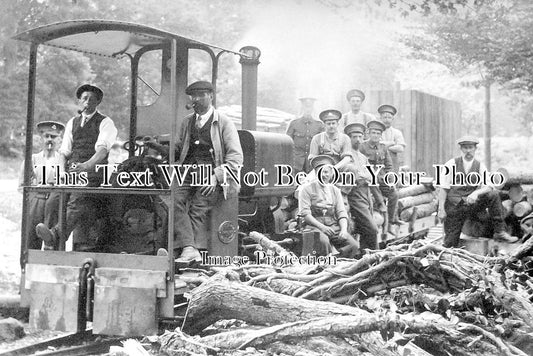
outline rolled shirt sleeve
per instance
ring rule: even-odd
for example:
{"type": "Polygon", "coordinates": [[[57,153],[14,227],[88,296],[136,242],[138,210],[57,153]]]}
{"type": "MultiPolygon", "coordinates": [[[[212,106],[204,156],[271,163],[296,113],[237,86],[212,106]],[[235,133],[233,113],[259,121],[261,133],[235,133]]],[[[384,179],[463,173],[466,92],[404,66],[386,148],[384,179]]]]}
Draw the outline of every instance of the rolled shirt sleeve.
{"type": "Polygon", "coordinates": [[[298,196],[298,215],[302,216],[306,216],[310,214],[311,214],[311,196],[310,194],[311,188],[309,184],[305,184],[307,185],[302,186],[298,196]]]}
{"type": "Polygon", "coordinates": [[[116,139],[118,132],[113,121],[109,117],[105,117],[100,123],[99,134],[97,140],[95,144],[95,152],[100,147],[105,147],[107,151],[109,151],[116,139]]]}
{"type": "Polygon", "coordinates": [[[71,156],[72,150],[72,146],[73,136],[72,132],[73,120],[75,119],[70,119],[67,123],[65,129],[63,137],[61,146],[59,150],[60,153],[67,157],[71,156]]]}
{"type": "Polygon", "coordinates": [[[335,196],[335,213],[337,218],[337,222],[339,219],[344,218],[348,219],[348,215],[346,210],[345,208],[344,201],[342,197],[342,194],[340,189],[334,186],[332,186],[335,196]]]}

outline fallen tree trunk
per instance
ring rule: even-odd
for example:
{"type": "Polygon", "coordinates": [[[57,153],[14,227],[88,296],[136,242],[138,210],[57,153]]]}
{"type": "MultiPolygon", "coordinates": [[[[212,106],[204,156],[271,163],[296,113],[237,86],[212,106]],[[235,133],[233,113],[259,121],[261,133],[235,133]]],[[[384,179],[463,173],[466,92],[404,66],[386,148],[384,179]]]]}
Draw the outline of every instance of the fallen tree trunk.
{"type": "Polygon", "coordinates": [[[400,219],[403,221],[408,221],[413,218],[413,214],[415,213],[415,208],[416,206],[416,213],[415,218],[421,218],[429,216],[437,211],[438,205],[437,201],[433,201],[429,203],[419,205],[405,209],[400,212],[400,219]]]}
{"type": "MultiPolygon", "coordinates": [[[[284,341],[326,335],[349,336],[355,334],[367,333],[373,331],[385,331],[389,333],[393,331],[410,332],[421,334],[444,334],[449,342],[460,343],[466,336],[457,330],[455,325],[445,322],[439,323],[426,321],[421,318],[407,318],[399,315],[380,317],[373,315],[365,317],[342,316],[304,320],[279,325],[257,330],[239,330],[203,337],[200,341],[214,348],[236,350],[250,346],[259,347],[277,341],[284,341]]],[[[499,340],[492,334],[482,329],[477,330],[499,349],[493,348],[483,345],[481,354],[474,348],[468,351],[470,355],[513,355],[509,347],[499,340]],[[488,353],[491,348],[494,352],[488,353]]],[[[470,330],[475,328],[471,325],[460,324],[459,327],[470,330]]]]}
{"type": "Polygon", "coordinates": [[[433,191],[432,187],[429,187],[425,185],[420,184],[418,185],[414,185],[398,189],[398,198],[400,199],[412,196],[414,196],[433,191]]]}
{"type": "Polygon", "coordinates": [[[513,169],[501,167],[496,171],[504,175],[506,185],[518,183],[521,184],[533,184],[533,170],[529,169],[513,169]]]}
{"type": "Polygon", "coordinates": [[[435,193],[431,192],[432,193],[426,193],[419,195],[406,197],[398,200],[398,207],[399,211],[415,206],[417,206],[428,203],[432,202],[435,198],[435,193]]]}
{"type": "MultiPolygon", "coordinates": [[[[249,286],[236,281],[235,276],[228,276],[234,281],[227,279],[223,274],[218,274],[191,292],[188,309],[182,330],[190,334],[195,334],[217,321],[225,319],[235,319],[242,320],[248,323],[258,325],[273,325],[282,323],[298,321],[320,317],[334,317],[350,315],[356,318],[369,317],[370,313],[360,309],[328,302],[309,301],[280,294],[249,286]]],[[[357,341],[376,355],[396,355],[385,349],[383,341],[378,333],[367,333],[360,336],[357,341]]]]}

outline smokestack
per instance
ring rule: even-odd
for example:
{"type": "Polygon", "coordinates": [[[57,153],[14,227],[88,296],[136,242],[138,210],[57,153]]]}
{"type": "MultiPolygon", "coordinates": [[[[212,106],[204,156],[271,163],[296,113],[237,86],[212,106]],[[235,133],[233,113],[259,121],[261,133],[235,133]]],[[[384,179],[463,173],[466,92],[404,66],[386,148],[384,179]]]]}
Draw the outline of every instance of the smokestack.
{"type": "Polygon", "coordinates": [[[260,50],[256,47],[250,46],[244,46],[239,52],[245,55],[240,57],[240,61],[242,68],[242,129],[251,130],[256,130],[257,102],[257,82],[259,58],[261,54],[260,50]]]}

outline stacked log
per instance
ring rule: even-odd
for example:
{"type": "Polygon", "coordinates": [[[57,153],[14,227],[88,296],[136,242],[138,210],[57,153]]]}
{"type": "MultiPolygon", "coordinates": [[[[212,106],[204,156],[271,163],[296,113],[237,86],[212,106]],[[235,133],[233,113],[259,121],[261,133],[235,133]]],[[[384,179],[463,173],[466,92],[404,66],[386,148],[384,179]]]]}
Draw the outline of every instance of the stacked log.
{"type": "Polygon", "coordinates": [[[421,184],[400,188],[399,191],[398,210],[400,219],[407,222],[415,219],[429,216],[436,212],[438,207],[436,191],[432,185],[428,184],[421,184]]]}

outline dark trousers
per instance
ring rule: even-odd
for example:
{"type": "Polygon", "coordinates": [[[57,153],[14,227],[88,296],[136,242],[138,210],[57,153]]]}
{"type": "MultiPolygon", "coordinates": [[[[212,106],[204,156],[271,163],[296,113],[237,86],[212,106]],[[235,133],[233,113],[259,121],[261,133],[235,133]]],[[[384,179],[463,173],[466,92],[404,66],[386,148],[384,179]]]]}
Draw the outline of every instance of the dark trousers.
{"type": "Polygon", "coordinates": [[[504,217],[502,204],[498,194],[495,190],[490,192],[480,195],[477,201],[473,204],[469,205],[463,200],[457,203],[453,203],[448,199],[446,200],[445,205],[446,218],[444,222],[444,228],[445,236],[443,245],[446,247],[457,247],[459,243],[460,234],[465,221],[470,217],[477,214],[483,210],[488,208],[488,210],[494,225],[494,231],[497,232],[503,231],[505,227],[503,220],[504,217]]]}
{"type": "Polygon", "coordinates": [[[35,229],[36,225],[43,222],[49,229],[56,224],[58,219],[59,201],[60,195],[57,193],[31,193],[29,208],[30,224],[28,239],[28,249],[41,249],[42,240],[38,238],[35,229]]]}
{"type": "MultiPolygon", "coordinates": [[[[341,257],[350,258],[354,258],[358,252],[359,248],[359,243],[351,236],[346,240],[340,240],[336,235],[330,238],[316,227],[312,227],[312,230],[319,232],[320,245],[316,252],[317,256],[325,256],[333,252],[333,246],[338,251],[341,257]]],[[[334,228],[336,231],[340,231],[340,226],[336,224],[330,227],[334,228]]]]}
{"type": "Polygon", "coordinates": [[[387,198],[387,214],[389,223],[395,222],[398,220],[396,215],[398,202],[398,193],[397,189],[393,186],[392,187],[385,185],[381,185],[378,187],[374,186],[370,187],[372,194],[376,200],[378,206],[384,203],[383,197],[387,198]]]}
{"type": "Polygon", "coordinates": [[[200,249],[206,249],[208,240],[207,234],[208,214],[221,195],[221,187],[217,186],[216,190],[209,196],[205,196],[200,193],[200,187],[193,186],[188,186],[178,187],[176,194],[174,220],[176,243],[176,248],[190,246],[200,249]]]}
{"type": "Polygon", "coordinates": [[[367,248],[370,249],[377,249],[377,240],[378,228],[372,215],[370,191],[368,186],[355,186],[348,195],[348,201],[351,215],[355,222],[355,232],[360,234],[360,245],[361,249],[367,248]]]}
{"type": "Polygon", "coordinates": [[[95,223],[98,217],[101,216],[106,215],[108,209],[107,198],[100,195],[90,194],[71,193],[68,200],[66,215],[66,226],[64,230],[61,230],[61,226],[56,225],[56,230],[59,231],[66,241],[73,230],[79,226],[85,227],[84,233],[79,234],[74,242],[76,244],[84,244],[94,246],[96,241],[89,236],[88,231],[95,223]]]}

